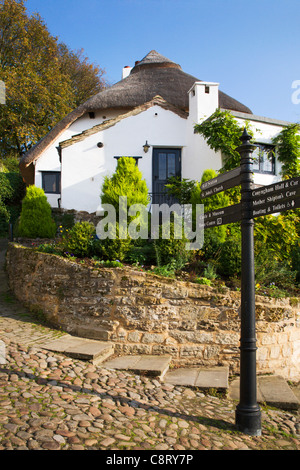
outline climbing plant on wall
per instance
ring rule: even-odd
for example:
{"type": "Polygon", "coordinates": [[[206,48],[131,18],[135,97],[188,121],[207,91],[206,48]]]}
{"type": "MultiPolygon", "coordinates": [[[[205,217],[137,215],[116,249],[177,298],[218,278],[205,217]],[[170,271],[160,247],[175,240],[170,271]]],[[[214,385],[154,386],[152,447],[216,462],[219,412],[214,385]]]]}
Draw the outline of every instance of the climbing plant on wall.
{"type": "Polygon", "coordinates": [[[294,177],[299,176],[300,172],[300,124],[296,123],[292,123],[282,129],[282,130],[272,141],[276,147],[276,151],[278,159],[282,165],[281,175],[286,179],[294,177]]]}
{"type": "MultiPolygon", "coordinates": [[[[216,151],[221,151],[223,159],[223,167],[220,171],[228,171],[240,165],[240,155],[236,148],[242,144],[240,139],[243,132],[243,128],[233,116],[229,111],[222,111],[218,108],[209,118],[201,123],[194,126],[195,133],[202,135],[206,140],[210,148],[216,151]]],[[[249,134],[253,134],[248,123],[246,122],[246,127],[249,134]]]]}

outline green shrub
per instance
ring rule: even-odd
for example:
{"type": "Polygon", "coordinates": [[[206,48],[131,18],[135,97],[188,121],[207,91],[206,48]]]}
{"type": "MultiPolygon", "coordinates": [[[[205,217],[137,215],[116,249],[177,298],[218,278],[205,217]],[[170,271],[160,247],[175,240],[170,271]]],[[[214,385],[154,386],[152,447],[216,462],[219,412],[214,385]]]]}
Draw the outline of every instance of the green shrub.
{"type": "Polygon", "coordinates": [[[216,278],[217,276],[216,271],[216,267],[214,264],[210,263],[208,263],[206,267],[204,269],[203,274],[204,278],[211,280],[217,279],[216,278]]]}
{"type": "Polygon", "coordinates": [[[119,237],[119,226],[117,222],[116,227],[116,238],[95,239],[92,244],[92,251],[94,256],[96,256],[102,260],[117,261],[123,261],[132,244],[132,240],[128,236],[124,239],[119,237]]]}
{"type": "Polygon", "coordinates": [[[94,266],[97,267],[123,267],[123,265],[121,262],[117,260],[113,261],[107,260],[94,260],[94,266]]]}
{"type": "Polygon", "coordinates": [[[141,246],[134,246],[136,245],[131,246],[127,254],[126,255],[125,261],[131,264],[148,265],[152,265],[156,263],[156,256],[155,252],[154,243],[152,243],[146,242],[148,243],[141,246]]]}
{"type": "Polygon", "coordinates": [[[292,252],[298,244],[300,224],[300,210],[290,211],[291,212],[281,213],[279,216],[275,217],[271,215],[258,218],[255,222],[254,235],[255,233],[255,250],[256,256],[265,255],[266,248],[269,256],[273,257],[279,261],[286,261],[291,265],[292,252]]]}
{"type": "Polygon", "coordinates": [[[134,204],[140,204],[147,206],[149,199],[148,190],[146,182],[142,177],[142,174],[137,166],[134,158],[128,157],[123,157],[118,160],[117,168],[115,172],[110,178],[109,176],[105,177],[102,190],[101,200],[102,204],[110,204],[114,206],[118,215],[119,213],[119,197],[122,196],[127,197],[127,209],[134,204]]]}
{"type": "Polygon", "coordinates": [[[35,238],[37,237],[42,238],[53,238],[56,233],[56,225],[52,218],[51,207],[43,190],[32,185],[27,188],[25,197],[22,202],[22,207],[20,219],[18,227],[18,233],[20,237],[35,238]]]}
{"type": "Polygon", "coordinates": [[[206,285],[211,286],[211,280],[205,277],[199,277],[201,278],[197,278],[194,282],[201,285],[206,285]]]}
{"type": "Polygon", "coordinates": [[[58,210],[54,210],[56,211],[53,211],[53,218],[57,226],[61,229],[61,234],[65,229],[70,229],[74,226],[75,222],[75,211],[73,212],[62,213],[58,210]]]}
{"type": "Polygon", "coordinates": [[[292,270],[286,261],[279,261],[265,252],[265,260],[261,257],[256,263],[255,268],[256,282],[257,282],[266,287],[271,286],[276,286],[276,288],[284,289],[288,290],[293,289],[296,283],[296,278],[297,272],[292,270]]]}
{"type": "Polygon", "coordinates": [[[19,204],[24,197],[25,193],[25,185],[19,172],[6,172],[0,172],[0,195],[2,200],[5,204],[14,205],[19,204]]]}
{"type": "Polygon", "coordinates": [[[151,272],[152,272],[157,275],[159,275],[165,277],[175,278],[175,275],[176,267],[174,262],[171,262],[170,264],[162,266],[157,266],[153,268],[151,272]]]}
{"type": "Polygon", "coordinates": [[[84,257],[88,256],[92,253],[93,249],[93,241],[96,233],[94,225],[88,222],[78,222],[67,232],[63,235],[62,242],[63,248],[66,254],[73,255],[79,257],[84,257]]]}
{"type": "Polygon", "coordinates": [[[51,243],[46,243],[42,244],[37,247],[37,251],[45,253],[52,254],[62,255],[61,245],[60,247],[60,245],[53,242],[51,243]]]}
{"type": "Polygon", "coordinates": [[[14,225],[20,215],[21,209],[21,202],[25,194],[25,185],[18,169],[18,161],[15,159],[11,159],[11,162],[7,159],[0,161],[0,228],[0,234],[3,236],[7,236],[9,223],[10,222],[14,225]]]}
{"type": "Polygon", "coordinates": [[[218,273],[222,276],[228,277],[239,276],[241,273],[241,242],[239,234],[233,234],[235,235],[228,236],[224,243],[220,246],[220,250],[219,255],[217,262],[217,267],[218,273]]]}
{"type": "Polygon", "coordinates": [[[192,195],[195,190],[197,183],[196,181],[185,179],[180,179],[180,177],[172,177],[168,180],[168,184],[165,185],[169,194],[175,197],[179,204],[190,204],[191,202],[192,195]]]}
{"type": "Polygon", "coordinates": [[[298,242],[293,249],[291,255],[292,269],[295,273],[296,271],[296,283],[300,283],[300,238],[298,242]]]}
{"type": "Polygon", "coordinates": [[[193,252],[186,249],[186,245],[188,241],[185,237],[182,230],[182,238],[175,238],[174,227],[174,222],[170,222],[170,236],[167,238],[163,238],[163,228],[166,226],[161,226],[159,230],[159,238],[154,240],[154,246],[156,254],[156,262],[158,266],[164,266],[172,264],[175,269],[182,269],[188,262],[191,258],[193,252]]]}
{"type": "Polygon", "coordinates": [[[8,227],[10,216],[6,206],[5,206],[0,197],[0,236],[6,236],[8,231],[8,227]]]}

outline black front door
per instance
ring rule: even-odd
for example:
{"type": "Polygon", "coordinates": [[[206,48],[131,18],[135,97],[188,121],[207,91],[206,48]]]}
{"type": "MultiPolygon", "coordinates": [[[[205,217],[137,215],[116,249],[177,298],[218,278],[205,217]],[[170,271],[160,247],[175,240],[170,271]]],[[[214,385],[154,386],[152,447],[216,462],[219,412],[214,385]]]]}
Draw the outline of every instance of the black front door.
{"type": "Polygon", "coordinates": [[[153,171],[152,194],[152,204],[161,204],[166,203],[170,205],[176,202],[175,198],[169,195],[165,186],[169,181],[170,178],[175,176],[181,178],[181,149],[153,148],[153,171]]]}

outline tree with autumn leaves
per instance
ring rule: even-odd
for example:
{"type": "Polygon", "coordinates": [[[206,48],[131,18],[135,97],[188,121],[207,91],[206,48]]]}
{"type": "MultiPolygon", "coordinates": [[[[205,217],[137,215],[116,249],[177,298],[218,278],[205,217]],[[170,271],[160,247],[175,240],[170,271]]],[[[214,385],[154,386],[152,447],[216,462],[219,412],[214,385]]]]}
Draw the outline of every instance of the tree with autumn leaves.
{"type": "Polygon", "coordinates": [[[90,63],[82,51],[71,51],[67,45],[59,43],[57,39],[50,34],[43,20],[38,13],[28,16],[26,9],[26,0],[0,0],[0,78],[6,85],[6,104],[0,106],[0,154],[1,160],[13,157],[19,157],[27,151],[38,141],[49,132],[49,130],[67,114],[82,103],[105,87],[104,71],[96,65],[90,63]]]}
{"type": "Polygon", "coordinates": [[[9,220],[13,224],[20,214],[20,205],[25,190],[18,166],[19,158],[52,129],[67,114],[105,87],[104,71],[96,65],[90,63],[83,50],[74,51],[51,35],[39,14],[28,15],[26,9],[26,0],[0,0],[0,83],[5,83],[5,104],[0,104],[0,236],[7,234],[9,220]]]}

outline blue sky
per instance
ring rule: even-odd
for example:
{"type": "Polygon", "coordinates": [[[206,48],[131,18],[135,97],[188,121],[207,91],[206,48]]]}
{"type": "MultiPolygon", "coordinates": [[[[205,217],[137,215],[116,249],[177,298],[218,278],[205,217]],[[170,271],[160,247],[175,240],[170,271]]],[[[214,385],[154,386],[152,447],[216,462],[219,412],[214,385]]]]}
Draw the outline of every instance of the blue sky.
{"type": "Polygon", "coordinates": [[[292,103],[292,95],[297,91],[291,87],[294,81],[300,81],[300,0],[77,0],[27,0],[25,3],[28,13],[38,12],[44,20],[51,34],[74,50],[83,48],[90,61],[97,64],[106,71],[106,79],[112,84],[120,80],[123,66],[134,65],[135,60],[140,60],[153,49],[182,66],[183,70],[201,80],[220,82],[220,89],[251,108],[254,114],[294,122],[300,122],[300,104],[292,103]]]}

